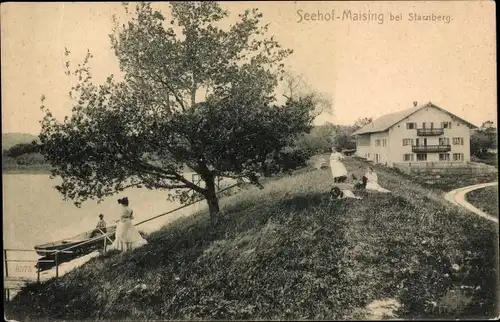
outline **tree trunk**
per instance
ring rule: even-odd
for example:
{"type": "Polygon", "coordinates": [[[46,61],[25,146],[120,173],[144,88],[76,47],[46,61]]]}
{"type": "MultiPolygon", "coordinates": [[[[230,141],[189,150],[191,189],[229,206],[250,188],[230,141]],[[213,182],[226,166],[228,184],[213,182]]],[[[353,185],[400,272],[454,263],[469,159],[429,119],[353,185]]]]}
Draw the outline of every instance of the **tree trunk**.
{"type": "Polygon", "coordinates": [[[212,177],[208,178],[205,180],[206,184],[206,189],[204,195],[206,199],[207,203],[209,207],[210,216],[213,220],[214,219],[220,211],[218,198],[216,194],[215,185],[215,179],[212,175],[212,177]]]}

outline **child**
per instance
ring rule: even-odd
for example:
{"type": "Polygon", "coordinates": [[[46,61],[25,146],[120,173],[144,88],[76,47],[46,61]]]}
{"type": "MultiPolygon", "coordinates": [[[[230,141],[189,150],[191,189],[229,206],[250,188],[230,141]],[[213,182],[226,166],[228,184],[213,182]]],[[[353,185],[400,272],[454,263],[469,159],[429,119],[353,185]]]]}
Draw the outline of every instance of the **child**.
{"type": "Polygon", "coordinates": [[[360,182],[355,183],[354,188],[356,190],[364,190],[366,189],[367,179],[364,175],[362,178],[362,181],[360,182]]]}

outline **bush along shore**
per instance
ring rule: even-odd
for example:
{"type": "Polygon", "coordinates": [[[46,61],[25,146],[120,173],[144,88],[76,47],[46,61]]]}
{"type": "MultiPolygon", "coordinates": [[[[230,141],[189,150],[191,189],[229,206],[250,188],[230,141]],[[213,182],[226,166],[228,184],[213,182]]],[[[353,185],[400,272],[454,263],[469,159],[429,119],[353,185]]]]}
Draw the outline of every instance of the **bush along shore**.
{"type": "MultiPolygon", "coordinates": [[[[400,303],[393,316],[402,319],[431,318],[481,318],[498,316],[496,293],[498,289],[498,226],[449,204],[439,195],[389,169],[375,167],[381,185],[391,190],[390,194],[355,192],[364,199],[329,201],[328,191],[333,182],[327,169],[299,173],[268,182],[264,190],[252,189],[224,198],[221,202],[223,213],[217,223],[211,223],[208,214],[200,213],[177,221],[150,235],[148,245],[123,255],[112,254],[94,259],[58,279],[26,286],[5,308],[7,317],[20,320],[44,318],[57,319],[225,319],[370,319],[366,306],[376,300],[391,299],[400,303]]],[[[358,160],[345,160],[346,167],[360,179],[368,164],[358,160]]]]}

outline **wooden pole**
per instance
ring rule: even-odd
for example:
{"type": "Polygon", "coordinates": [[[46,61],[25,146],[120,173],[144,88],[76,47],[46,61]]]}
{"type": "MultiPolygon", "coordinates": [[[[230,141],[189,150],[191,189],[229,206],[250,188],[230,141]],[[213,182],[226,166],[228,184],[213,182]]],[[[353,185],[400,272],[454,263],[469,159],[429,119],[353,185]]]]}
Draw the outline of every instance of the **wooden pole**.
{"type": "Polygon", "coordinates": [[[59,274],[58,265],[58,252],[55,252],[55,256],[56,272],[56,277],[57,279],[59,274]]]}
{"type": "Polygon", "coordinates": [[[7,256],[7,252],[4,248],[3,252],[4,254],[4,259],[5,269],[6,277],[8,277],[8,271],[7,256]]]}
{"type": "Polygon", "coordinates": [[[37,271],[37,283],[41,282],[40,281],[40,264],[38,264],[37,271]]]}
{"type": "Polygon", "coordinates": [[[103,248],[103,255],[106,255],[107,239],[105,237],[103,240],[104,243],[103,248]]]}

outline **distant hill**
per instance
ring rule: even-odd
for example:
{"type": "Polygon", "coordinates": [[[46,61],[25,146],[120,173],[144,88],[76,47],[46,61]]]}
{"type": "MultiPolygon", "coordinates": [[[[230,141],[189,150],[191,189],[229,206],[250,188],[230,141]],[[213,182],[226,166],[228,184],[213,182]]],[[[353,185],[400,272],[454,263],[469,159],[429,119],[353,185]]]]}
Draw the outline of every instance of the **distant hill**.
{"type": "Polygon", "coordinates": [[[13,146],[17,144],[24,143],[29,143],[33,141],[34,140],[39,141],[37,136],[32,134],[24,133],[2,133],[2,150],[7,150],[11,148],[13,146]]]}

